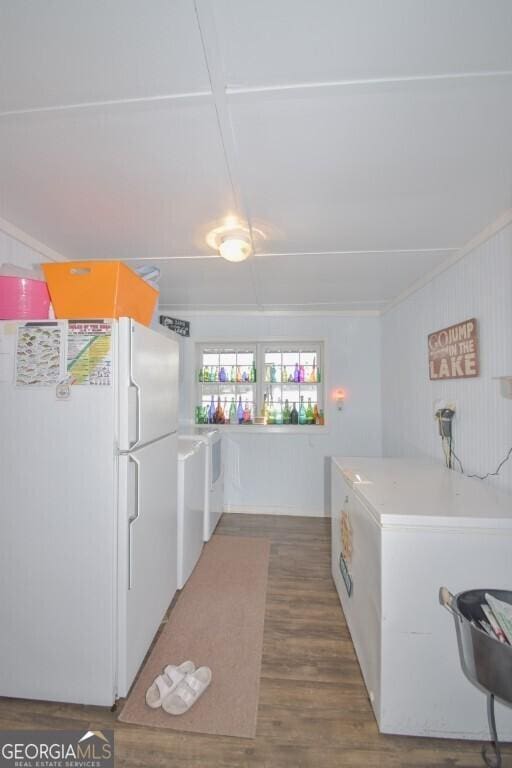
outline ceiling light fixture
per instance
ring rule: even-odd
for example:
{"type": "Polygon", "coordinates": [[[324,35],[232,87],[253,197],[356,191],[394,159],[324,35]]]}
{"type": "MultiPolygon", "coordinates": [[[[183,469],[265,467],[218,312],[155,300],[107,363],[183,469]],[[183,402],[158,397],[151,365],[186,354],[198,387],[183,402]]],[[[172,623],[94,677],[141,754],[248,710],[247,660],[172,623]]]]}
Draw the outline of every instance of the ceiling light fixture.
{"type": "Polygon", "coordinates": [[[221,257],[230,262],[240,262],[247,259],[251,252],[251,244],[248,238],[238,233],[226,236],[219,242],[218,249],[221,257]]]}
{"type": "Polygon", "coordinates": [[[260,230],[252,228],[233,215],[228,215],[222,223],[209,231],[206,236],[206,244],[220,255],[219,256],[230,262],[240,262],[246,260],[253,252],[253,237],[255,232],[258,237],[264,238],[265,236],[260,230]]]}

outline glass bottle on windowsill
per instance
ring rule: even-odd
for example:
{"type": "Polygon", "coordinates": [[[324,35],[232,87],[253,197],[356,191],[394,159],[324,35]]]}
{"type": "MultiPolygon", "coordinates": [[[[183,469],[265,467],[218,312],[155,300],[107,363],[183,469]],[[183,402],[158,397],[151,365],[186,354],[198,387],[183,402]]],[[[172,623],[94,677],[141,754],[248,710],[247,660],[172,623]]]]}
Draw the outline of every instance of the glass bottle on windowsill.
{"type": "Polygon", "coordinates": [[[308,425],[312,425],[315,423],[314,418],[314,414],[311,401],[311,398],[308,398],[308,403],[306,411],[306,422],[308,425]]]}
{"type": "Polygon", "coordinates": [[[267,398],[267,394],[265,393],[263,397],[263,404],[261,412],[261,416],[263,419],[265,424],[267,423],[268,419],[268,411],[267,398]]]}
{"type": "Polygon", "coordinates": [[[307,422],[306,411],[306,409],[304,405],[304,396],[301,396],[300,400],[299,417],[299,424],[304,426],[307,422]]]}
{"type": "Polygon", "coordinates": [[[218,424],[223,424],[224,422],[224,413],[219,396],[218,398],[216,411],[215,412],[215,423],[218,424]]]}
{"type": "Polygon", "coordinates": [[[237,411],[234,396],[231,401],[231,403],[229,413],[229,422],[231,425],[236,424],[238,423],[237,416],[237,411]]]}
{"type": "Polygon", "coordinates": [[[269,425],[273,425],[276,423],[276,419],[273,399],[271,396],[270,401],[268,407],[267,424],[269,425]]]}

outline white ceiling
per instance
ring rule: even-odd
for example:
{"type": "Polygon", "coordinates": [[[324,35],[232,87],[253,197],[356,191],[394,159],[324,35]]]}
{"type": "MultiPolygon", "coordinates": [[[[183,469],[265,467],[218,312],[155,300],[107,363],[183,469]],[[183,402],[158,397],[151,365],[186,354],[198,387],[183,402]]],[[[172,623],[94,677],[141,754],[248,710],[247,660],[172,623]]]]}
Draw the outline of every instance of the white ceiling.
{"type": "Polygon", "coordinates": [[[198,0],[113,0],[97,3],[87,0],[2,0],[0,7],[0,216],[68,258],[145,259],[161,266],[162,304],[182,309],[379,309],[451,255],[512,204],[512,3],[508,0],[198,0]],[[234,213],[253,230],[256,253],[245,264],[233,265],[213,256],[205,241],[206,232],[234,213]]]}

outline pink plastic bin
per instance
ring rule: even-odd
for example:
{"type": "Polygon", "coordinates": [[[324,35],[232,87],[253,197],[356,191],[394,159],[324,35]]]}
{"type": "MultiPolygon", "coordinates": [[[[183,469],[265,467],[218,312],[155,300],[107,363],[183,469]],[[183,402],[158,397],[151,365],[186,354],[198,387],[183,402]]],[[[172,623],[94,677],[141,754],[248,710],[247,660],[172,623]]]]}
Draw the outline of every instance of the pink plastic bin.
{"type": "Polygon", "coordinates": [[[46,282],[25,278],[6,276],[0,276],[0,319],[44,319],[49,317],[50,298],[46,282]]]}

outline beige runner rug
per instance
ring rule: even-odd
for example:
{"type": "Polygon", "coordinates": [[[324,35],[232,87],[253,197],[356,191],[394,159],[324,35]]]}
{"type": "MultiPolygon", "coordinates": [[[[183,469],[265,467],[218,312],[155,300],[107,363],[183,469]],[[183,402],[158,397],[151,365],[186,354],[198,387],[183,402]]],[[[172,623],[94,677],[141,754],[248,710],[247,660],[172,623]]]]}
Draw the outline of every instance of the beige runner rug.
{"type": "Polygon", "coordinates": [[[179,597],[119,716],[121,721],[143,725],[210,734],[254,738],[256,729],[270,542],[264,539],[215,535],[205,547],[196,568],[179,597]],[[208,689],[186,714],[173,717],[161,709],[153,710],[145,704],[145,691],[167,664],[177,664],[190,659],[197,666],[209,666],[212,671],[212,681],[208,689]]]}

